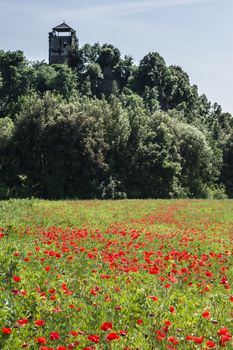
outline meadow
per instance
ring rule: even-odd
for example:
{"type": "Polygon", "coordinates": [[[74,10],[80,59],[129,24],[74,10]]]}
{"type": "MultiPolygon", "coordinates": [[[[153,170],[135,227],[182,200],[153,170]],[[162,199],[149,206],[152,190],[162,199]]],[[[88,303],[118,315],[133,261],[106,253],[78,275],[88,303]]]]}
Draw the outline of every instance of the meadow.
{"type": "Polygon", "coordinates": [[[45,201],[33,199],[0,201],[0,350],[28,349],[53,350],[80,349],[85,350],[147,350],[166,349],[170,350],[219,349],[233,349],[233,284],[233,201],[229,200],[212,201],[202,200],[144,200],[104,201],[45,201]]]}

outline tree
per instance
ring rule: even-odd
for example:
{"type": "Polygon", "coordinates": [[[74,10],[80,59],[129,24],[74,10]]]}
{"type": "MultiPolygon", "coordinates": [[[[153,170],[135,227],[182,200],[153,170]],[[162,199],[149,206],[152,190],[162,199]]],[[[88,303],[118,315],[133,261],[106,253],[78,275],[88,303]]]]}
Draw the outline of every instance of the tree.
{"type": "Polygon", "coordinates": [[[195,127],[184,123],[177,123],[177,138],[179,141],[179,151],[181,158],[181,171],[179,179],[181,185],[189,197],[204,197],[208,196],[208,188],[216,182],[218,178],[221,162],[221,154],[215,154],[209,144],[204,134],[195,127]]]}
{"type": "Polygon", "coordinates": [[[112,95],[109,101],[108,107],[108,112],[103,114],[104,126],[106,134],[106,141],[109,146],[109,149],[107,155],[107,160],[109,167],[109,177],[112,176],[116,179],[120,181],[124,184],[127,177],[126,171],[127,153],[128,141],[130,133],[130,126],[129,117],[126,109],[124,109],[119,99],[112,95]]]}
{"type": "Polygon", "coordinates": [[[91,86],[92,97],[93,96],[99,96],[100,92],[100,90],[99,92],[101,82],[103,79],[103,75],[102,70],[99,64],[97,63],[90,63],[87,67],[86,75],[86,79],[90,78],[89,79],[91,86]]]}
{"type": "Polygon", "coordinates": [[[80,73],[85,73],[86,68],[89,64],[96,63],[100,53],[101,47],[99,43],[95,43],[94,45],[86,44],[81,48],[79,49],[78,54],[78,61],[76,65],[77,68],[80,73]]]}
{"type": "Polygon", "coordinates": [[[226,192],[229,197],[233,199],[233,133],[232,131],[230,136],[229,134],[227,141],[225,142],[225,146],[223,152],[223,165],[221,171],[221,175],[220,179],[226,188],[226,192]]]}
{"type": "MultiPolygon", "coordinates": [[[[19,177],[23,178],[27,188],[27,195],[31,195],[46,198],[64,198],[68,197],[77,198],[91,198],[97,195],[97,190],[104,178],[107,168],[105,161],[105,155],[107,148],[104,137],[104,133],[102,115],[101,105],[95,102],[86,98],[82,100],[70,103],[64,103],[48,92],[41,98],[35,95],[29,98],[25,103],[16,121],[14,140],[14,156],[17,160],[15,167],[16,178],[19,177]]],[[[20,183],[15,191],[20,193],[20,183]]]]}
{"type": "Polygon", "coordinates": [[[166,64],[163,58],[159,54],[154,52],[151,52],[143,58],[140,62],[138,69],[138,74],[136,78],[136,83],[138,91],[142,96],[147,86],[150,89],[156,88],[158,92],[158,99],[161,105],[163,104],[164,98],[163,94],[164,86],[164,82],[165,76],[168,71],[166,64]]]}
{"type": "Polygon", "coordinates": [[[10,147],[12,141],[12,137],[14,132],[14,124],[12,120],[8,117],[5,117],[0,119],[0,198],[5,199],[9,197],[10,191],[9,181],[11,177],[11,158],[9,157],[10,147]]]}
{"type": "Polygon", "coordinates": [[[99,63],[102,69],[105,67],[109,67],[113,68],[119,63],[120,59],[120,52],[117,48],[110,44],[104,44],[101,48],[99,52],[99,57],[98,55],[97,63],[99,63]]]}
{"type": "Polygon", "coordinates": [[[189,80],[189,76],[185,73],[181,67],[177,66],[170,66],[169,69],[170,74],[169,77],[171,79],[165,80],[166,97],[168,104],[168,109],[173,109],[175,108],[179,110],[183,110],[186,112],[192,110],[192,106],[195,99],[195,94],[189,80]]]}
{"type": "Polygon", "coordinates": [[[42,96],[45,92],[50,91],[59,94],[64,98],[68,100],[77,93],[77,77],[75,73],[65,64],[57,64],[49,65],[43,62],[41,64],[37,64],[33,67],[34,69],[34,73],[33,86],[36,91],[42,96]]]}
{"type": "Polygon", "coordinates": [[[178,145],[176,140],[174,131],[175,129],[171,119],[165,113],[157,112],[152,115],[142,130],[138,147],[135,156],[135,160],[137,167],[136,177],[138,178],[138,182],[142,197],[163,198],[174,197],[178,194],[177,183],[177,179],[180,172],[180,162],[178,149],[178,145]]]}
{"type": "Polygon", "coordinates": [[[19,109],[17,104],[19,97],[23,96],[29,93],[31,86],[31,80],[32,71],[22,51],[17,51],[13,52],[0,50],[0,113],[0,117],[8,117],[14,118],[15,114],[19,109]]]}
{"type": "Polygon", "coordinates": [[[116,79],[121,90],[126,87],[128,86],[129,79],[132,77],[133,71],[133,58],[130,56],[125,56],[124,59],[121,59],[115,68],[114,73],[116,79]]]}
{"type": "Polygon", "coordinates": [[[40,94],[41,96],[47,91],[51,91],[52,89],[53,83],[57,74],[55,69],[54,66],[46,64],[47,63],[41,62],[43,63],[36,63],[33,67],[34,74],[33,79],[33,86],[36,92],[40,94]]]}
{"type": "Polygon", "coordinates": [[[57,64],[52,66],[54,67],[56,73],[52,81],[51,82],[51,90],[55,93],[59,93],[64,99],[69,100],[72,96],[76,94],[77,82],[77,78],[74,72],[65,64],[57,64]]]}

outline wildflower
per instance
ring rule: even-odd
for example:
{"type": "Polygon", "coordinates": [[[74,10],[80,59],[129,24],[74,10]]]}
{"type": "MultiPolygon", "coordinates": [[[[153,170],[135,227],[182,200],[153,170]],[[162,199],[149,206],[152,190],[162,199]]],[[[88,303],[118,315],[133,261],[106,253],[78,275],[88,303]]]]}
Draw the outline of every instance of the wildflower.
{"type": "Polygon", "coordinates": [[[231,336],[229,330],[225,327],[222,328],[218,330],[218,334],[220,338],[220,339],[219,343],[221,347],[224,347],[225,346],[225,342],[229,341],[231,340],[231,336]]]}
{"type": "Polygon", "coordinates": [[[157,300],[158,302],[158,298],[155,296],[148,296],[148,298],[156,302],[157,300]]]}
{"type": "Polygon", "coordinates": [[[10,334],[12,331],[12,329],[11,328],[3,327],[2,329],[2,333],[6,334],[10,334]]]}
{"type": "Polygon", "coordinates": [[[22,279],[18,276],[13,276],[13,280],[16,282],[20,282],[21,280],[22,279]]]}
{"type": "Polygon", "coordinates": [[[43,326],[45,323],[45,321],[43,320],[36,320],[35,323],[36,326],[43,326]]]}
{"type": "Polygon", "coordinates": [[[51,332],[50,335],[50,340],[59,340],[60,336],[60,333],[58,332],[51,332]]]}
{"type": "Polygon", "coordinates": [[[143,324],[143,320],[139,319],[135,322],[139,325],[143,324]]]}
{"type": "Polygon", "coordinates": [[[170,305],[169,310],[171,313],[175,313],[176,311],[174,307],[172,305],[171,307],[170,305]]]}
{"type": "Polygon", "coordinates": [[[210,312],[209,311],[205,311],[202,313],[202,317],[208,319],[210,316],[210,312]]]}
{"type": "Polygon", "coordinates": [[[79,333],[75,331],[70,331],[69,334],[73,336],[78,336],[79,333]]]}
{"type": "Polygon", "coordinates": [[[120,338],[118,334],[115,332],[111,332],[113,333],[109,333],[106,338],[107,338],[107,342],[108,341],[116,340],[120,338]]]}
{"type": "Polygon", "coordinates": [[[100,326],[101,330],[108,331],[106,330],[111,330],[112,328],[112,323],[108,322],[104,322],[101,326],[101,328],[100,326]]]}
{"type": "Polygon", "coordinates": [[[162,340],[164,339],[166,335],[163,331],[159,330],[156,332],[156,339],[161,341],[162,340]]]}
{"type": "Polygon", "coordinates": [[[215,348],[216,346],[216,345],[213,341],[209,340],[206,341],[206,346],[208,346],[210,348],[215,348]]]}
{"type": "Polygon", "coordinates": [[[172,344],[174,345],[178,345],[179,344],[179,340],[178,342],[177,338],[170,336],[172,337],[168,337],[168,341],[172,344]]]}
{"type": "Polygon", "coordinates": [[[90,335],[86,338],[89,340],[95,343],[99,343],[100,337],[101,336],[97,335],[93,334],[94,335],[90,335]]]}
{"type": "Polygon", "coordinates": [[[203,336],[198,336],[200,337],[193,336],[193,340],[195,343],[196,344],[202,344],[203,340],[205,337],[203,336]]]}
{"type": "Polygon", "coordinates": [[[20,326],[24,326],[25,325],[29,322],[28,319],[20,319],[16,321],[20,326]]]}
{"type": "Polygon", "coordinates": [[[36,337],[36,342],[40,343],[41,344],[46,344],[47,340],[46,342],[46,338],[42,337],[38,337],[37,339],[36,337]]]}

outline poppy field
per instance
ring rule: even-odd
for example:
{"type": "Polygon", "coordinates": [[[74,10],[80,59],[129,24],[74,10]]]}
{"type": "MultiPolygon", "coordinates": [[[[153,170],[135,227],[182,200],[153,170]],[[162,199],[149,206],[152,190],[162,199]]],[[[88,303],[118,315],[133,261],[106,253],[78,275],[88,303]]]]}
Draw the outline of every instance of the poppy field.
{"type": "Polygon", "coordinates": [[[171,350],[206,349],[233,349],[233,201],[171,200],[76,201],[45,201],[32,199],[0,201],[0,349],[5,350],[29,349],[52,350],[78,349],[83,350],[146,350],[167,349],[171,350]]]}

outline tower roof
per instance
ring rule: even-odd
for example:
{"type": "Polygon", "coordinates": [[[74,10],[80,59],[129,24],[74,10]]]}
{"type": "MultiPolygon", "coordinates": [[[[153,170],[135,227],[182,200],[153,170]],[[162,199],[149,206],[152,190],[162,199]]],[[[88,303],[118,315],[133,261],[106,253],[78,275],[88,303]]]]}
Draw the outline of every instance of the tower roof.
{"type": "Polygon", "coordinates": [[[53,31],[62,32],[67,32],[74,31],[73,29],[64,22],[63,23],[53,28],[52,27],[53,31]]]}

